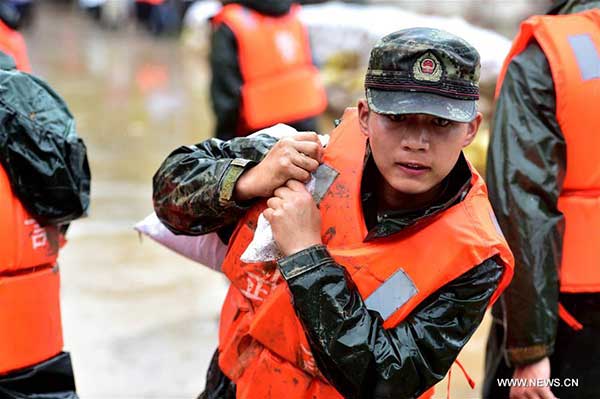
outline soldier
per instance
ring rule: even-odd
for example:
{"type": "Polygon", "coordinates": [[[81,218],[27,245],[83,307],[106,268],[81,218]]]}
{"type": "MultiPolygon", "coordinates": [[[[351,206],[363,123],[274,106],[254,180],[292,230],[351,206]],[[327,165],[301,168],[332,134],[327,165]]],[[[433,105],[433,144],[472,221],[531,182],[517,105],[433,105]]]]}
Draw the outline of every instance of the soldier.
{"type": "Polygon", "coordinates": [[[210,366],[203,398],[299,398],[430,397],[430,388],[442,379],[483,318],[486,309],[508,283],[512,275],[512,255],[495,221],[482,179],[463,156],[462,149],[473,141],[482,118],[475,105],[479,95],[479,54],[463,39],[437,29],[417,28],[395,32],[383,38],[373,47],[365,80],[366,98],[347,110],[324,149],[313,132],[278,140],[266,135],[222,141],[211,139],[194,146],[180,147],[169,156],[154,177],[154,203],[157,216],[175,232],[198,235],[217,230],[230,246],[222,268],[232,283],[221,314],[219,347],[210,366]],[[261,211],[269,222],[282,257],[276,262],[243,263],[240,258],[252,238],[261,211]],[[315,170],[317,192],[325,193],[318,206],[303,184],[315,170]]]}
{"type": "Polygon", "coordinates": [[[313,65],[307,31],[298,17],[299,7],[290,0],[237,0],[224,2],[224,6],[212,21],[213,29],[210,60],[212,78],[210,90],[213,108],[216,119],[215,137],[225,140],[245,135],[277,123],[288,123],[299,130],[312,131],[317,130],[316,117],[325,110],[327,103],[326,95],[317,70],[313,65]]]}
{"type": "Polygon", "coordinates": [[[0,95],[0,228],[0,333],[0,397],[8,399],[46,398],[61,399],[77,399],[70,354],[63,351],[60,299],[60,273],[57,261],[59,250],[65,243],[65,234],[69,222],[83,215],[88,208],[90,175],[85,146],[76,133],[73,118],[62,99],[43,81],[31,75],[17,71],[13,58],[0,51],[0,79],[3,89],[0,95]]]}
{"type": "Polygon", "coordinates": [[[600,398],[600,346],[598,339],[600,332],[600,261],[596,242],[600,232],[600,204],[598,190],[600,186],[600,161],[597,134],[600,128],[598,109],[600,96],[600,1],[583,0],[556,1],[548,15],[533,17],[524,22],[506,61],[497,86],[497,106],[488,158],[487,180],[490,188],[490,196],[500,224],[515,255],[517,268],[513,282],[493,310],[494,322],[489,335],[484,398],[600,398]],[[522,386],[500,386],[499,379],[512,377],[530,381],[522,386]],[[578,379],[576,388],[571,379],[578,379]]]}

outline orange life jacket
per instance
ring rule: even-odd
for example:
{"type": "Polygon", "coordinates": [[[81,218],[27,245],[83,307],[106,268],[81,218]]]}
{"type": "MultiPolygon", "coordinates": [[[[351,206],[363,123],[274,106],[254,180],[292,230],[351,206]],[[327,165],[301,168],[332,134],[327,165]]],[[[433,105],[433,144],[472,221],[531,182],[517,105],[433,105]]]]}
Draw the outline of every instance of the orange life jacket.
{"type": "Polygon", "coordinates": [[[600,292],[600,254],[596,240],[600,235],[600,135],[600,115],[597,108],[600,103],[600,10],[591,10],[577,14],[533,17],[523,23],[499,77],[496,94],[499,94],[502,82],[510,61],[525,49],[531,40],[535,39],[548,59],[556,93],[556,117],[566,142],[567,158],[566,175],[557,206],[565,217],[565,228],[560,276],[560,291],[573,293],[588,292],[600,292]]]}
{"type": "Polygon", "coordinates": [[[238,46],[238,56],[243,82],[241,93],[241,122],[238,133],[243,134],[279,123],[288,123],[315,116],[324,111],[327,104],[326,94],[317,69],[313,65],[306,29],[297,17],[299,6],[294,5],[289,13],[283,16],[276,17],[264,15],[238,4],[226,4],[213,19],[214,26],[224,23],[231,29],[236,38],[238,46]]]}
{"type": "Polygon", "coordinates": [[[63,346],[59,300],[59,275],[56,263],[59,248],[63,242],[58,230],[54,226],[40,227],[13,194],[7,174],[0,164],[0,329],[0,375],[19,369],[31,366],[59,354],[63,346]]]}
{"type": "MultiPolygon", "coordinates": [[[[365,242],[367,231],[362,210],[360,190],[367,138],[359,130],[356,108],[345,111],[341,124],[333,131],[329,145],[325,149],[324,162],[340,173],[320,204],[322,219],[322,239],[334,259],[347,270],[368,307],[379,312],[384,320],[384,328],[394,328],[424,300],[441,287],[495,255],[506,268],[493,300],[508,285],[513,273],[512,255],[496,223],[482,178],[472,169],[472,187],[464,200],[423,224],[387,237],[365,242]]],[[[274,262],[246,264],[239,259],[252,239],[258,216],[266,208],[263,202],[251,208],[239,223],[230,241],[230,247],[222,268],[232,283],[222,310],[220,323],[219,364],[221,369],[237,386],[237,397],[242,399],[273,398],[299,399],[342,398],[326,380],[317,368],[304,332],[294,310],[289,292],[274,262]]]]}
{"type": "Polygon", "coordinates": [[[15,61],[16,66],[18,70],[29,73],[31,72],[31,68],[27,52],[25,41],[21,33],[10,28],[4,22],[0,20],[0,51],[4,52],[12,57],[15,61]]]}

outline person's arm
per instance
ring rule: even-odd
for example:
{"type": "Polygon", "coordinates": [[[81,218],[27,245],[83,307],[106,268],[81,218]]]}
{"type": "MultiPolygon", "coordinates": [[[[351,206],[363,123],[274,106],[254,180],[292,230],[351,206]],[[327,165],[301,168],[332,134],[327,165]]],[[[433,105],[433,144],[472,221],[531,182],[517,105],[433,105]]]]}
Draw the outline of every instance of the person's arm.
{"type": "Polygon", "coordinates": [[[225,142],[218,139],[211,139],[194,146],[183,146],[171,153],[163,163],[153,178],[153,198],[155,211],[159,219],[172,231],[180,234],[199,235],[229,227],[237,222],[247,209],[250,201],[271,196],[274,190],[283,185],[290,179],[306,181],[310,178],[310,173],[316,171],[322,156],[322,146],[317,135],[308,131],[278,140],[271,136],[263,134],[253,137],[238,138],[225,142]]]}
{"type": "Polygon", "coordinates": [[[555,93],[549,65],[538,44],[533,41],[525,51],[515,58],[508,67],[497,104],[488,156],[487,177],[490,199],[499,223],[515,256],[515,271],[512,282],[503,295],[507,330],[506,350],[508,360],[514,365],[519,366],[536,362],[552,354],[556,335],[559,288],[558,283],[558,270],[560,265],[564,227],[563,217],[557,206],[566,168],[566,145],[555,116],[555,93]]]}
{"type": "Polygon", "coordinates": [[[162,164],[153,178],[153,199],[155,211],[158,217],[169,229],[178,234],[197,235],[205,234],[235,223],[243,214],[247,208],[236,203],[233,198],[233,188],[243,173],[262,159],[278,140],[264,134],[253,138],[237,138],[226,142],[218,139],[207,140],[194,146],[182,146],[171,153],[162,164]]]}
{"type": "Polygon", "coordinates": [[[212,75],[210,86],[210,92],[213,110],[215,117],[215,137],[224,140],[228,140],[235,137],[239,121],[241,102],[241,90],[243,82],[238,57],[237,42],[233,33],[226,24],[221,24],[212,32],[211,43],[210,64],[212,75]]]}
{"type": "Polygon", "coordinates": [[[479,325],[503,272],[503,268],[492,258],[448,284],[427,299],[400,324],[393,329],[384,329],[381,315],[367,308],[344,268],[334,262],[324,246],[316,245],[280,260],[279,266],[292,294],[294,307],[306,333],[319,369],[339,392],[346,398],[414,398],[421,394],[443,378],[460,351],[479,325]]]}

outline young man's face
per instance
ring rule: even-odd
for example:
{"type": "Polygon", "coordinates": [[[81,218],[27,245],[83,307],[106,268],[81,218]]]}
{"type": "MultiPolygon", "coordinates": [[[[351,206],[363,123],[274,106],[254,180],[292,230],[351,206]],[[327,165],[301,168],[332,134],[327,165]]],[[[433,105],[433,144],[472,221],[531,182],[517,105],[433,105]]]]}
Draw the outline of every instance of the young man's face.
{"type": "Polygon", "coordinates": [[[400,195],[424,196],[435,191],[441,181],[448,175],[455,165],[462,149],[471,143],[475,137],[482,118],[480,112],[472,122],[466,123],[455,122],[425,114],[412,114],[393,116],[378,114],[369,110],[365,99],[359,101],[358,108],[361,130],[368,136],[373,158],[379,171],[389,187],[387,192],[395,191],[400,195]]]}

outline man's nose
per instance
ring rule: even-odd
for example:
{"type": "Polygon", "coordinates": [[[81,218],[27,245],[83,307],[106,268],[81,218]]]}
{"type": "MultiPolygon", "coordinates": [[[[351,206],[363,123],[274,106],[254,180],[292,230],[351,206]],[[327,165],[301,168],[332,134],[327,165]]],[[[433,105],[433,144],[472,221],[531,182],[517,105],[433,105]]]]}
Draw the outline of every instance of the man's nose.
{"type": "Polygon", "coordinates": [[[402,145],[405,150],[410,151],[425,151],[429,149],[429,133],[425,127],[417,126],[412,127],[414,128],[409,129],[403,134],[402,141],[402,145]]]}

